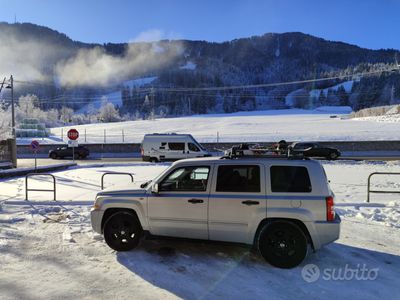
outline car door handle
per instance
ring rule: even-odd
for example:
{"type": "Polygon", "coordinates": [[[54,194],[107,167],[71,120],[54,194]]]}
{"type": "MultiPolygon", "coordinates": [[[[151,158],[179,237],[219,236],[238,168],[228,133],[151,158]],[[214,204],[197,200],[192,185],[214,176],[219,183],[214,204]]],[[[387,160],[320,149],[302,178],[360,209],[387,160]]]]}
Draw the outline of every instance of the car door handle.
{"type": "Polygon", "coordinates": [[[249,205],[247,206],[254,205],[258,205],[259,203],[259,201],[245,200],[247,201],[242,201],[242,204],[249,205]]]}
{"type": "Polygon", "coordinates": [[[201,199],[189,199],[188,202],[193,204],[202,203],[205,201],[201,199]]]}

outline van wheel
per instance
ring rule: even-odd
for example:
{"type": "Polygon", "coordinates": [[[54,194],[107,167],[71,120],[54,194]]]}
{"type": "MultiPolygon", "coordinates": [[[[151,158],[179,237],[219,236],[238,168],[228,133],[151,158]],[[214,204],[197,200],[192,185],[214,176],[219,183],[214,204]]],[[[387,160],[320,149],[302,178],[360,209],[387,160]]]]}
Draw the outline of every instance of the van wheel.
{"type": "Polygon", "coordinates": [[[56,153],[51,153],[50,157],[53,159],[57,159],[58,157],[56,153]]]}
{"type": "Polygon", "coordinates": [[[122,212],[117,212],[110,216],[106,221],[104,227],[104,237],[106,242],[111,249],[118,251],[128,251],[134,249],[138,245],[143,232],[139,221],[137,218],[137,216],[132,213],[124,211],[120,211],[122,212]]]}
{"type": "Polygon", "coordinates": [[[300,227],[293,223],[288,221],[276,221],[264,225],[260,232],[257,242],[257,247],[264,258],[267,262],[276,267],[283,268],[292,268],[298,265],[303,261],[307,254],[308,245],[307,244],[307,239],[300,227]]]}
{"type": "Polygon", "coordinates": [[[157,163],[158,161],[159,160],[155,157],[151,157],[149,161],[153,163],[157,163]]]}

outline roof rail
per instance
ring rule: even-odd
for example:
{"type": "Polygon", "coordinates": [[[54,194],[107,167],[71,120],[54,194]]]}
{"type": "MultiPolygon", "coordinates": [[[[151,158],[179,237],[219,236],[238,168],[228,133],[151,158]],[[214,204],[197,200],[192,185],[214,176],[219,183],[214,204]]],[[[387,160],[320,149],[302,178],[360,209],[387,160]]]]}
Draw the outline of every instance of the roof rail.
{"type": "Polygon", "coordinates": [[[304,152],[311,148],[296,150],[289,146],[286,151],[282,153],[273,148],[264,148],[254,144],[241,144],[237,146],[234,146],[230,149],[226,150],[224,154],[220,159],[227,159],[250,158],[264,158],[287,159],[309,159],[304,156],[304,152]],[[252,147],[253,145],[258,146],[258,148],[252,147]]]}

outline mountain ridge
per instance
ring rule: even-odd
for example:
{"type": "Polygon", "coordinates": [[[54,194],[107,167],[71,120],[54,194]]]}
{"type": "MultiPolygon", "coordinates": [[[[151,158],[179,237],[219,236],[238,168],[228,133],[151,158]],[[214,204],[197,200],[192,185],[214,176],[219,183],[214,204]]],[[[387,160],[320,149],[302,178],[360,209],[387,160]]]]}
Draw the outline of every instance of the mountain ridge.
{"type": "MultiPolygon", "coordinates": [[[[332,41],[301,32],[270,33],[222,42],[210,42],[199,40],[162,40],[155,42],[115,43],[87,43],[73,40],[65,34],[44,26],[28,23],[20,23],[12,24],[0,22],[0,32],[6,39],[15,38],[16,46],[20,42],[32,41],[37,52],[34,58],[34,66],[47,82],[56,82],[61,62],[71,68],[77,57],[81,59],[85,68],[75,76],[86,76],[97,61],[106,58],[106,62],[118,60],[120,70],[116,71],[111,67],[110,77],[103,78],[102,84],[91,84],[89,79],[84,85],[60,87],[55,84],[53,88],[29,87],[22,87],[17,93],[23,94],[28,92],[38,94],[40,98],[50,98],[63,93],[71,99],[84,95],[89,102],[107,89],[121,90],[123,104],[120,110],[131,113],[138,111],[148,113],[148,108],[145,102],[145,94],[132,88],[128,89],[123,87],[123,81],[131,79],[150,76],[158,77],[150,86],[159,87],[179,87],[190,88],[273,83],[343,75],[349,75],[348,80],[352,80],[350,74],[386,69],[397,65],[397,58],[400,54],[400,50],[390,49],[369,49],[339,41],[332,41]],[[172,49],[178,53],[159,65],[155,64],[151,67],[147,67],[147,61],[139,66],[135,65],[132,72],[124,70],[124,65],[135,59],[137,55],[151,51],[167,52],[172,49]],[[57,51],[50,51],[53,46],[57,51]]],[[[400,95],[400,86],[397,74],[387,74],[383,72],[379,76],[362,78],[353,85],[352,92],[334,91],[329,95],[321,95],[322,98],[300,101],[304,98],[310,98],[306,92],[313,88],[321,89],[337,84],[341,81],[331,81],[308,85],[259,89],[249,92],[233,92],[193,95],[191,109],[186,108],[180,111],[176,109],[190,97],[186,94],[168,93],[157,92],[154,106],[163,108],[165,114],[204,113],[208,111],[228,110],[255,109],[285,106],[285,95],[299,89],[297,106],[337,105],[339,103],[350,105],[355,109],[371,106],[396,103],[400,95]]],[[[79,109],[79,104],[67,100],[62,104],[79,109]]],[[[49,108],[61,106],[55,103],[47,102],[45,106],[49,108]]],[[[4,72],[0,60],[0,74],[4,72]]]]}

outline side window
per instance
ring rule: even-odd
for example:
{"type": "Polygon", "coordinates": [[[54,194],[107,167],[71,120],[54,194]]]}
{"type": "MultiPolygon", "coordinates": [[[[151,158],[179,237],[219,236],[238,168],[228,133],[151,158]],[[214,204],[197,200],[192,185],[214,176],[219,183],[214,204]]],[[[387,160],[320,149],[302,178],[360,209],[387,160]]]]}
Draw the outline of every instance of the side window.
{"type": "Polygon", "coordinates": [[[168,143],[168,146],[170,150],[175,150],[184,151],[185,149],[185,144],[183,143],[168,143]]]}
{"type": "Polygon", "coordinates": [[[253,165],[226,165],[218,167],[217,183],[216,190],[218,192],[260,192],[260,170],[259,166],[253,165]]]}
{"type": "Polygon", "coordinates": [[[189,143],[188,146],[189,150],[194,152],[198,152],[201,150],[193,143],[189,143]]]}
{"type": "Polygon", "coordinates": [[[206,191],[209,173],[209,167],[199,166],[193,167],[187,167],[179,168],[173,171],[159,184],[159,190],[162,191],[206,191]]]}
{"type": "Polygon", "coordinates": [[[270,171],[271,184],[271,188],[272,192],[278,192],[301,193],[308,193],[312,191],[312,188],[310,180],[309,174],[306,167],[294,166],[271,166],[270,171]]]}
{"type": "Polygon", "coordinates": [[[166,142],[162,142],[160,147],[159,148],[159,149],[164,150],[167,143],[166,142]]]}

